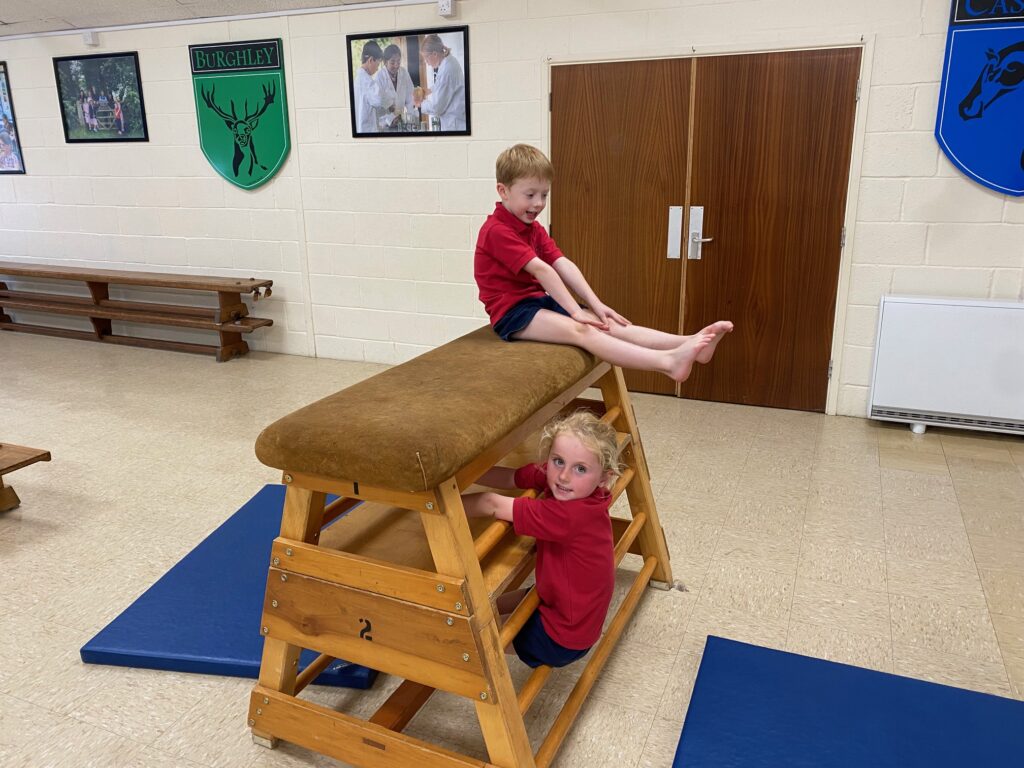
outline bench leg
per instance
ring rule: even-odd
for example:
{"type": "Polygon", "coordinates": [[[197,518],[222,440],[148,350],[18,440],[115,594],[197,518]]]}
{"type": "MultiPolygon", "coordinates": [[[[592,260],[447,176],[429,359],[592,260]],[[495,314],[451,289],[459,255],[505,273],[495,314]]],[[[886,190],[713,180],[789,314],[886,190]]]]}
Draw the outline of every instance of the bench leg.
{"type": "MultiPolygon", "coordinates": [[[[288,486],[282,516],[281,537],[309,543],[315,542],[318,538],[323,518],[326,497],[324,493],[293,486],[288,486]]],[[[302,649],[283,641],[265,636],[259,676],[259,685],[290,695],[295,695],[298,659],[302,649]]],[[[256,743],[273,748],[278,740],[273,735],[253,729],[252,736],[256,743]]]]}
{"type": "MultiPolygon", "coordinates": [[[[109,300],[109,284],[100,282],[95,282],[87,281],[87,285],[94,304],[100,306],[103,301],[109,300]]],[[[89,317],[90,321],[93,327],[96,338],[99,339],[112,335],[112,321],[108,318],[95,318],[89,317]]]]}
{"type": "MultiPolygon", "coordinates": [[[[13,323],[13,319],[8,315],[4,313],[2,303],[0,303],[0,322],[5,323],[13,323]]],[[[4,291],[8,289],[8,285],[0,280],[0,291],[4,291]]]]}
{"type": "Polygon", "coordinates": [[[237,292],[217,292],[218,308],[215,317],[216,322],[228,322],[237,320],[248,315],[248,309],[241,298],[241,294],[237,292]]]}
{"type": "Polygon", "coordinates": [[[12,487],[4,485],[2,478],[0,476],[0,512],[5,512],[14,509],[20,505],[20,500],[12,487]]]}
{"type": "Polygon", "coordinates": [[[246,354],[250,349],[239,333],[219,332],[220,342],[220,346],[217,351],[216,358],[218,362],[224,362],[238,356],[246,354]]]}

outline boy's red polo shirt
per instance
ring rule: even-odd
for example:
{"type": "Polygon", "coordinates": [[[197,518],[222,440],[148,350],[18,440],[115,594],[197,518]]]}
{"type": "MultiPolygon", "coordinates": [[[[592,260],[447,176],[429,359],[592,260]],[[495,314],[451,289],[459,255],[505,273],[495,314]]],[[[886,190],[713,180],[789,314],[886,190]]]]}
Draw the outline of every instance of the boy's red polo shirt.
{"type": "Polygon", "coordinates": [[[545,291],[535,278],[522,269],[534,256],[551,265],[564,254],[538,222],[527,224],[517,218],[498,202],[493,213],[487,219],[480,230],[475,252],[474,273],[481,300],[493,326],[517,303],[527,298],[545,296],[545,291]]]}
{"type": "MultiPolygon", "coordinates": [[[[609,511],[611,497],[607,489],[599,486],[590,497],[569,501],[559,501],[552,498],[535,499],[516,498],[513,505],[513,526],[516,534],[532,536],[537,539],[536,584],[540,600],[539,612],[544,628],[553,640],[564,647],[577,650],[588,649],[599,639],[614,590],[614,543],[609,511]]],[[[516,487],[547,491],[544,465],[530,464],[515,471],[516,487]]]]}

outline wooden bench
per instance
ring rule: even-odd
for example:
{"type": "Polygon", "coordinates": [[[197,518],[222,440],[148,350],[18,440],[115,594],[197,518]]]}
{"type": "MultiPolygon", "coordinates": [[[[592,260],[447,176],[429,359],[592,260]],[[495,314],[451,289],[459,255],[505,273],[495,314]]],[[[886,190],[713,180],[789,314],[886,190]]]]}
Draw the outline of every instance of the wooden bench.
{"type": "Polygon", "coordinates": [[[10,444],[0,444],[0,512],[5,512],[19,506],[20,500],[12,487],[4,485],[3,476],[7,474],[40,461],[50,461],[51,457],[48,451],[10,444]]]}
{"type": "Polygon", "coordinates": [[[0,329],[125,345],[199,353],[215,353],[217,361],[225,361],[248,352],[248,346],[241,336],[274,323],[271,319],[250,317],[248,308],[242,299],[242,294],[252,294],[254,300],[271,295],[272,280],[244,279],[161,273],[76,268],[0,260],[0,329]],[[218,300],[215,307],[110,299],[110,285],[215,293],[218,300]],[[217,332],[220,344],[214,345],[114,334],[113,323],[132,323],[169,326],[217,332]],[[4,277],[31,280],[43,279],[85,282],[89,295],[68,295],[11,289],[2,281],[4,277]],[[17,322],[9,313],[17,314],[23,311],[88,318],[93,331],[76,330],[17,322]]]}
{"type": "Polygon", "coordinates": [[[671,585],[672,574],[636,423],[621,371],[574,347],[523,342],[504,343],[486,327],[290,414],[263,430],[255,448],[261,462],[282,470],[286,489],[280,537],[273,542],[261,627],[264,645],[259,681],[251,695],[248,723],[257,742],[272,747],[280,738],[364,768],[419,766],[530,768],[549,766],[651,580],[671,585]],[[641,558],[632,584],[600,641],[590,650],[580,677],[535,754],[523,720],[552,670],[540,666],[516,692],[503,651],[540,602],[534,589],[502,625],[495,609],[496,597],[521,585],[534,569],[535,541],[516,535],[507,522],[467,518],[460,497],[493,464],[518,465],[535,457],[537,431],[556,414],[577,407],[585,402],[618,432],[625,469],[611,493],[629,497],[630,518],[612,518],[616,564],[629,554],[641,558]],[[373,715],[364,719],[299,698],[300,691],[337,657],[405,678],[373,715]],[[470,699],[474,704],[488,755],[487,763],[401,732],[436,689],[470,699]],[[306,647],[321,655],[299,675],[296,660],[306,647]],[[581,401],[580,394],[593,385],[602,391],[600,401],[581,401]],[[327,493],[340,497],[327,506],[327,493]]]}

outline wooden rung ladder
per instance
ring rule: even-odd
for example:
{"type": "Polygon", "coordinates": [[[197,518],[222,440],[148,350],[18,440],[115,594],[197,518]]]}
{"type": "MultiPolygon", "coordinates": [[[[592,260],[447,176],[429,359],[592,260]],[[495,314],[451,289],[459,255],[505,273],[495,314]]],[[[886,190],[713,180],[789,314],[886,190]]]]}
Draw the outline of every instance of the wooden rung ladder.
{"type": "Polygon", "coordinates": [[[596,361],[590,370],[456,472],[427,490],[411,491],[283,468],[287,488],[280,537],[273,543],[262,622],[265,643],[259,681],[252,693],[248,717],[255,740],[270,745],[281,738],[355,765],[376,768],[387,766],[494,766],[516,768],[550,765],[651,580],[671,584],[672,574],[635,419],[620,369],[596,361]],[[535,755],[527,735],[523,717],[550,676],[550,668],[538,667],[516,692],[503,650],[539,604],[533,589],[502,625],[493,601],[504,592],[519,587],[534,571],[534,540],[516,536],[507,522],[466,518],[460,496],[489,468],[526,441],[556,413],[579,406],[578,396],[590,386],[598,386],[603,399],[590,403],[620,434],[621,460],[626,468],[613,489],[613,497],[626,493],[631,517],[613,520],[616,565],[628,554],[640,555],[643,565],[601,639],[582,663],[585,667],[535,755]],[[357,718],[301,699],[297,694],[337,657],[405,679],[369,719],[357,718]],[[436,689],[473,700],[488,755],[486,763],[401,732],[436,689]],[[298,656],[305,647],[321,654],[302,674],[297,674],[298,656]],[[325,504],[327,493],[340,496],[332,505],[325,504]]]}

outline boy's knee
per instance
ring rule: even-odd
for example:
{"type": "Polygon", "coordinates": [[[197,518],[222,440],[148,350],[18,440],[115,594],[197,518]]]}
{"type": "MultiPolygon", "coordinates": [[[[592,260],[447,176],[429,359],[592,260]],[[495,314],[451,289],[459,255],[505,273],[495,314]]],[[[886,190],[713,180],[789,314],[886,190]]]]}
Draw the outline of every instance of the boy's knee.
{"type": "Polygon", "coordinates": [[[593,327],[587,324],[571,319],[571,324],[570,326],[573,334],[581,338],[589,337],[595,330],[593,327]]]}

